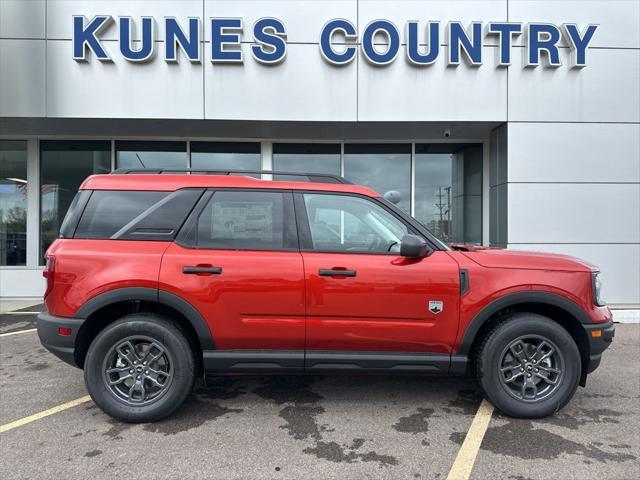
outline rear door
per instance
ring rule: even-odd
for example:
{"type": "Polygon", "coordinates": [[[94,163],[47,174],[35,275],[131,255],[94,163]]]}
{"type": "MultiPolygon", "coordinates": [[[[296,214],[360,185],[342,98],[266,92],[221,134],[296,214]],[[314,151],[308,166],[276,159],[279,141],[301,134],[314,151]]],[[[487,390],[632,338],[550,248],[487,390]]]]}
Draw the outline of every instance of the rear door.
{"type": "Polygon", "coordinates": [[[213,336],[216,351],[204,353],[207,370],[273,370],[302,368],[303,364],[305,332],[304,279],[302,259],[298,247],[291,191],[222,189],[206,192],[192,213],[175,243],[171,245],[163,256],[160,279],[160,289],[180,296],[193,305],[206,320],[213,336]]]}
{"type": "Polygon", "coordinates": [[[435,251],[425,258],[410,259],[399,256],[399,244],[403,234],[415,232],[391,212],[371,199],[351,194],[295,193],[301,246],[305,266],[307,293],[307,366],[325,362],[329,357],[318,352],[335,352],[338,358],[345,353],[360,353],[364,352],[431,353],[440,355],[442,369],[448,368],[449,355],[455,338],[458,322],[459,277],[457,263],[445,251],[435,251]]]}

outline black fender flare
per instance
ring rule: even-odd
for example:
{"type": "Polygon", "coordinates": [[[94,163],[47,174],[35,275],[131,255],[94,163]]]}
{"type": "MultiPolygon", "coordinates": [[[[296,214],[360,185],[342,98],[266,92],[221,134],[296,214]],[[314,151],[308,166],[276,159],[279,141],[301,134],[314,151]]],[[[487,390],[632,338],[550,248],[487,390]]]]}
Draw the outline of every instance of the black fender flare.
{"type": "Polygon", "coordinates": [[[214,344],[213,337],[206,321],[195,307],[179,296],[162,290],[144,287],[126,287],[115,289],[96,295],[82,305],[75,314],[73,318],[85,319],[95,312],[102,308],[115,303],[126,301],[133,301],[137,300],[153,302],[170,307],[181,313],[190,323],[197,335],[201,346],[203,350],[214,350],[214,344]]]}
{"type": "Polygon", "coordinates": [[[526,303],[530,304],[551,305],[564,311],[575,318],[582,324],[591,324],[592,322],[590,318],[582,308],[572,301],[560,295],[543,291],[524,291],[508,294],[495,300],[478,312],[469,324],[464,334],[457,351],[457,355],[469,355],[473,342],[481,328],[494,314],[508,307],[526,303]]]}

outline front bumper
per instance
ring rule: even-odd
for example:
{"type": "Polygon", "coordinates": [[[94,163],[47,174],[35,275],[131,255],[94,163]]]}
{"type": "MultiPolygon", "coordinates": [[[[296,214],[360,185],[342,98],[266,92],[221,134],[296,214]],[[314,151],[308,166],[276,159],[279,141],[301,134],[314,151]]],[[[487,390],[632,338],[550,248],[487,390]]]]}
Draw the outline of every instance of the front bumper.
{"type": "Polygon", "coordinates": [[[615,327],[611,318],[609,321],[603,323],[583,324],[589,340],[590,350],[589,348],[590,356],[586,373],[591,373],[600,365],[602,354],[611,344],[615,335],[615,327]]]}
{"type": "Polygon", "coordinates": [[[80,327],[85,319],[80,319],[61,317],[57,317],[44,312],[40,312],[37,317],[37,327],[38,335],[43,346],[63,361],[73,366],[78,367],[74,357],[75,349],[75,341],[80,327]],[[71,329],[70,335],[61,335],[58,330],[61,328],[71,329]]]}

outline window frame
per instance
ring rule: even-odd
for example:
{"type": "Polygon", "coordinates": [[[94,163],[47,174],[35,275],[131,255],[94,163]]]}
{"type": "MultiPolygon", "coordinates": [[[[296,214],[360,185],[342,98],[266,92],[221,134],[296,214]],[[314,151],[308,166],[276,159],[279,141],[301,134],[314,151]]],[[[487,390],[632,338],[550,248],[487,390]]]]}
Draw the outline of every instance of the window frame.
{"type": "Polygon", "coordinates": [[[294,198],[295,212],[300,248],[301,252],[336,254],[367,255],[400,256],[399,252],[366,252],[331,250],[319,250],[314,248],[313,245],[304,196],[306,194],[316,194],[355,197],[372,203],[382,208],[395,218],[407,228],[407,233],[420,236],[430,245],[433,250],[443,250],[442,246],[438,243],[434,242],[432,236],[402,211],[386,201],[381,197],[373,197],[351,192],[333,192],[318,190],[296,190],[293,194],[294,198]]]}
{"type": "Polygon", "coordinates": [[[296,225],[294,203],[292,190],[286,189],[258,188],[220,188],[216,187],[206,189],[182,226],[175,238],[174,242],[184,248],[202,251],[253,251],[276,252],[299,252],[300,248],[298,232],[296,225]],[[189,234],[193,228],[197,228],[197,224],[200,216],[209,203],[216,192],[261,193],[281,193],[283,202],[283,241],[286,246],[282,248],[215,248],[199,245],[195,242],[189,239],[189,234]]]}

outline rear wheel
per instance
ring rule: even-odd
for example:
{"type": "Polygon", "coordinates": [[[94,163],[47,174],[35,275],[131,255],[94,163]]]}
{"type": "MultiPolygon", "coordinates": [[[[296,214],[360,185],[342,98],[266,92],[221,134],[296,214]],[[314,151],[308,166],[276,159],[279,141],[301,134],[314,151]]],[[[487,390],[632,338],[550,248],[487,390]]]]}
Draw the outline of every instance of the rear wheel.
{"type": "Polygon", "coordinates": [[[498,323],[486,336],[477,351],[475,362],[478,382],[491,402],[504,413],[510,416],[525,418],[538,418],[550,415],[564,407],[573,396],[577,388],[581,373],[581,362],[579,350],[571,335],[559,324],[546,317],[531,313],[517,313],[498,323]]]}
{"type": "Polygon", "coordinates": [[[126,316],[102,330],[91,344],[86,357],[84,368],[86,386],[94,402],[109,415],[126,422],[152,422],[170,415],[183,403],[193,386],[195,371],[193,352],[183,332],[166,318],[151,313],[139,313],[126,316]]]}

